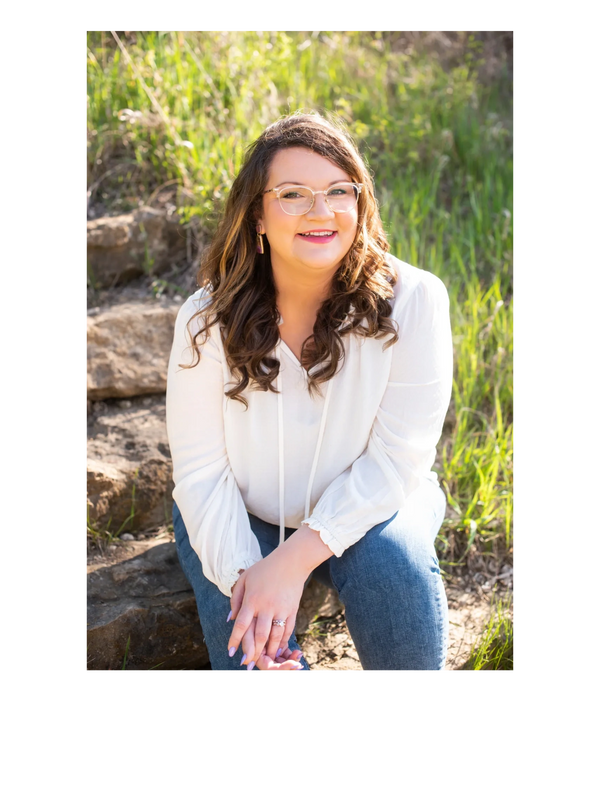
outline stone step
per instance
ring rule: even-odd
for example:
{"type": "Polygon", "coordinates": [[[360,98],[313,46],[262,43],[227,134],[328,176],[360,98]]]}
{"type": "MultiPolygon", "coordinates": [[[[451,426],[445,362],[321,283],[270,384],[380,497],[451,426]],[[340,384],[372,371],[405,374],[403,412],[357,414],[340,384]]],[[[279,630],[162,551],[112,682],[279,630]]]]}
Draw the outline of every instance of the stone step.
{"type": "Polygon", "coordinates": [[[141,275],[159,275],[175,263],[186,259],[190,247],[187,239],[190,234],[183,229],[176,214],[170,214],[165,210],[143,206],[130,213],[91,220],[87,222],[87,258],[88,278],[92,286],[97,289],[125,283],[141,275]]]}
{"type": "MultiPolygon", "coordinates": [[[[180,566],[172,534],[166,533],[156,539],[124,545],[120,543],[110,556],[91,558],[88,567],[88,670],[121,670],[127,654],[125,669],[207,669],[209,659],[200,624],[194,594],[180,566]]],[[[336,593],[312,579],[305,589],[297,616],[296,634],[301,636],[316,618],[334,618],[343,608],[336,593]]]]}
{"type": "Polygon", "coordinates": [[[121,304],[104,310],[98,310],[87,318],[88,356],[88,399],[95,400],[131,397],[165,392],[168,363],[177,313],[182,303],[172,301],[160,302],[149,300],[121,304]]]}
{"type": "Polygon", "coordinates": [[[148,530],[170,522],[172,505],[172,466],[165,422],[165,395],[157,395],[114,402],[98,402],[91,405],[92,412],[88,419],[88,464],[87,469],[88,515],[91,526],[96,529],[108,529],[113,532],[148,530]]]}

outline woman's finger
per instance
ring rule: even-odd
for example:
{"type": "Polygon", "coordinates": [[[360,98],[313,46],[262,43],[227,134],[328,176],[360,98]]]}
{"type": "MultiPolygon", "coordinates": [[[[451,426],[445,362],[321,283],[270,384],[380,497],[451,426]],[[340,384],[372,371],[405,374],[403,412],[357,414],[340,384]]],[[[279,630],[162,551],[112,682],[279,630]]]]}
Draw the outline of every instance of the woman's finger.
{"type": "Polygon", "coordinates": [[[243,605],[236,618],[227,647],[230,656],[232,657],[236,652],[243,637],[248,629],[252,624],[254,617],[253,608],[243,605]]]}
{"type": "Polygon", "coordinates": [[[283,630],[283,634],[279,646],[284,650],[288,648],[290,638],[293,634],[296,620],[296,614],[292,614],[287,617],[286,622],[285,628],[283,630]]]}
{"type": "Polygon", "coordinates": [[[281,645],[276,654],[275,660],[279,663],[281,663],[289,658],[291,652],[289,648],[282,648],[281,645]]]}
{"type": "Polygon", "coordinates": [[[297,661],[301,661],[300,660],[302,656],[302,651],[298,649],[296,650],[295,650],[290,654],[289,659],[297,661]]]}
{"type": "MultiPolygon", "coordinates": [[[[271,631],[273,615],[262,612],[257,615],[255,630],[255,654],[252,658],[257,662],[264,648],[266,651],[266,647],[271,631]]],[[[271,658],[276,654],[273,653],[269,654],[271,658]]]]}
{"type": "Polygon", "coordinates": [[[303,668],[297,661],[287,660],[280,661],[279,659],[273,660],[265,653],[263,653],[257,663],[257,667],[262,670],[272,670],[295,671],[303,668]]]}
{"type": "Polygon", "coordinates": [[[276,658],[278,650],[284,649],[282,646],[282,640],[287,648],[287,643],[283,640],[283,636],[285,628],[280,625],[274,624],[276,620],[283,618],[277,614],[273,619],[270,634],[266,648],[267,655],[272,659],[276,658]]]}
{"type": "Polygon", "coordinates": [[[242,640],[242,654],[240,664],[240,666],[246,666],[246,668],[250,670],[254,668],[256,661],[254,656],[255,650],[255,633],[256,619],[253,619],[251,624],[245,633],[242,640]]]}
{"type": "Polygon", "coordinates": [[[278,665],[264,653],[259,657],[259,658],[256,664],[256,669],[262,670],[275,669],[278,665]]]}
{"type": "Polygon", "coordinates": [[[279,655],[275,657],[275,662],[282,663],[285,661],[292,660],[299,661],[302,655],[301,650],[297,649],[293,651],[288,648],[284,650],[278,651],[279,655]]]}

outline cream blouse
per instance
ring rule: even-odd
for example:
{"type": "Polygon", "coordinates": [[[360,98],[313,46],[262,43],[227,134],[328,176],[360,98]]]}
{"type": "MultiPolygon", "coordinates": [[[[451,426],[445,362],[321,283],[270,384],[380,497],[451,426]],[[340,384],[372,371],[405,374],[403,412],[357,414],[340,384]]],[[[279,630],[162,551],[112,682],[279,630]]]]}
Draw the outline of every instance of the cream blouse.
{"type": "MultiPolygon", "coordinates": [[[[448,293],[442,281],[433,274],[387,256],[399,275],[394,291],[392,318],[398,323],[399,341],[384,351],[385,339],[361,338],[353,334],[344,337],[345,357],[336,375],[320,387],[322,394],[311,399],[307,390],[307,372],[281,338],[272,354],[282,364],[275,387],[280,393],[245,390],[249,408],[223,394],[235,384],[227,366],[222,340],[214,325],[201,351],[200,364],[188,370],[177,365],[193,363],[187,321],[206,304],[206,292],[201,288],[184,303],[177,318],[167,380],[167,430],[173,462],[174,497],[205,575],[228,597],[240,571],[263,558],[247,512],[280,527],[280,543],[287,528],[308,524],[338,557],[377,524],[393,516],[424,478],[438,478],[431,470],[452,390],[452,347],[448,293]]],[[[196,318],[194,332],[200,328],[196,318]]]]}

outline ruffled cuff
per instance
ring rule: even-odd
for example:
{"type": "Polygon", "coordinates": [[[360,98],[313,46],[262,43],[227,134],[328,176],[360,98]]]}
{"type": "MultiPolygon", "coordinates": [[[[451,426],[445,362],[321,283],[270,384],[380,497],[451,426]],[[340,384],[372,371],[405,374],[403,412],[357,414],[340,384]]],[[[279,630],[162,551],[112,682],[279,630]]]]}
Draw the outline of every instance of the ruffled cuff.
{"type": "Polygon", "coordinates": [[[305,524],[319,533],[321,539],[337,557],[340,557],[346,549],[326,526],[313,516],[301,521],[301,524],[305,524]]]}
{"type": "Polygon", "coordinates": [[[228,577],[224,581],[221,587],[221,591],[227,596],[231,598],[232,594],[232,588],[233,586],[239,578],[239,574],[240,570],[246,570],[261,559],[249,558],[240,563],[230,572],[228,577]]]}

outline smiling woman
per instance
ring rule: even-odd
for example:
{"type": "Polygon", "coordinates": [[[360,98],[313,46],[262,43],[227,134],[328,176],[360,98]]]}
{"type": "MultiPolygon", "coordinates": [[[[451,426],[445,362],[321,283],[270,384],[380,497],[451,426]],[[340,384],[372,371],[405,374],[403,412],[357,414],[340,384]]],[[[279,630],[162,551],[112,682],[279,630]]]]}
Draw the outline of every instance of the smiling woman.
{"type": "MultiPolygon", "coordinates": [[[[334,375],[343,356],[342,337],[346,335],[385,337],[393,344],[396,328],[390,318],[397,273],[385,256],[389,248],[380,219],[371,176],[346,131],[317,115],[295,114],[272,125],[248,148],[246,159],[230,191],[223,218],[198,275],[198,282],[210,296],[207,310],[213,318],[194,332],[195,356],[201,355],[195,343],[219,320],[229,367],[239,382],[224,393],[246,405],[245,389],[250,385],[270,391],[278,369],[272,355],[281,332],[277,327],[284,319],[284,333],[298,341],[307,371],[309,396],[334,375]],[[296,234],[310,233],[310,226],[318,227],[313,214],[320,212],[323,194],[315,198],[316,208],[308,208],[301,215],[290,215],[275,203],[277,180],[308,184],[312,174],[324,187],[340,179],[354,182],[360,187],[355,210],[327,213],[330,228],[343,231],[350,221],[353,238],[344,237],[347,246],[325,256],[321,268],[315,267],[319,251],[315,251],[307,265],[297,257],[283,268],[284,259],[278,259],[278,246],[288,254],[296,234]],[[273,174],[278,165],[294,169],[294,173],[273,174]],[[330,170],[325,180],[319,169],[330,170]],[[273,223],[266,234],[267,217],[273,223]],[[311,163],[313,172],[305,173],[311,163]],[[293,269],[294,280],[288,277],[293,269]]],[[[305,246],[298,236],[297,248],[305,246]]]]}
{"type": "Polygon", "coordinates": [[[316,114],[296,114],[273,123],[251,146],[230,193],[223,219],[197,277],[202,288],[185,303],[178,316],[168,374],[167,425],[174,466],[174,526],[179,558],[194,590],[213,669],[287,670],[309,668],[296,645],[294,626],[303,588],[313,574],[338,591],[363,669],[444,669],[447,641],[447,606],[434,545],[444,514],[445,499],[432,468],[452,385],[452,349],[447,290],[438,278],[389,255],[368,170],[345,130],[316,114]]]}

